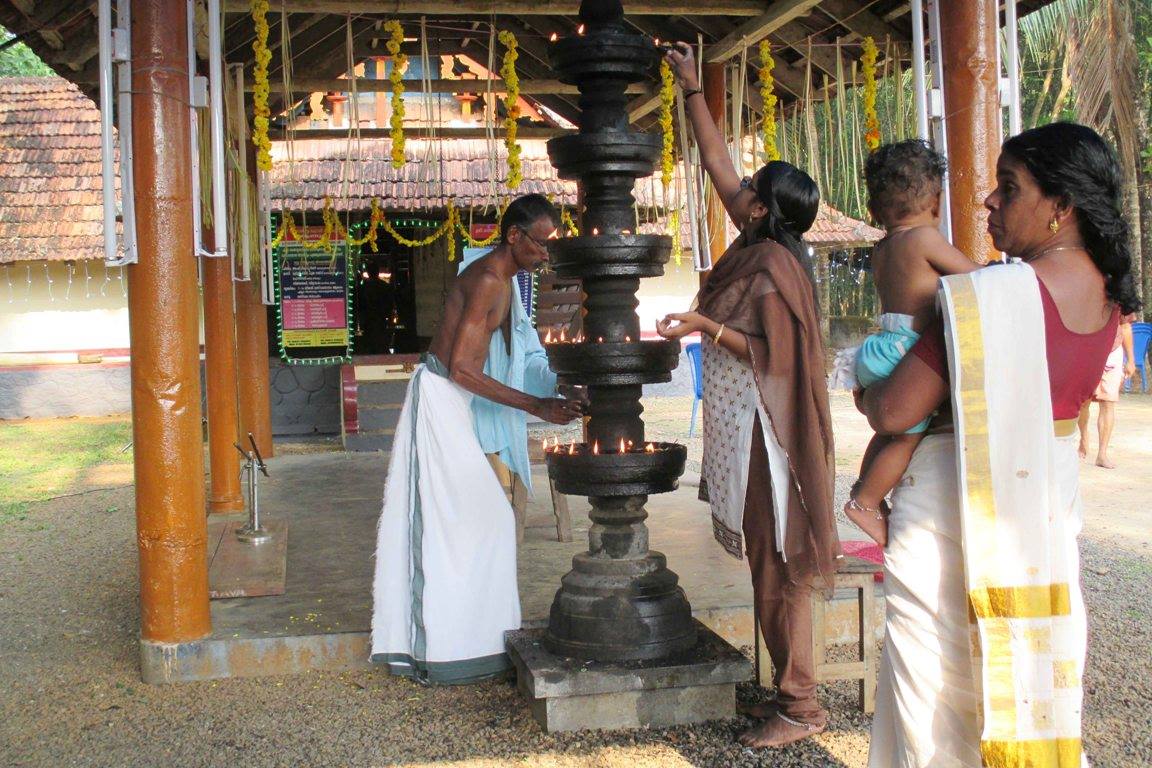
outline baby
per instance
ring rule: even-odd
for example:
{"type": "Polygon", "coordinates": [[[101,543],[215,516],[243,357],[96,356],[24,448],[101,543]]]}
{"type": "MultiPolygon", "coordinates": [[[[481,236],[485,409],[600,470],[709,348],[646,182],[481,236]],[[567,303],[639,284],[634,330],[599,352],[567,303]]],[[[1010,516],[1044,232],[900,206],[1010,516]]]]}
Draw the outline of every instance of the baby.
{"type": "MultiPolygon", "coordinates": [[[[875,246],[871,261],[883,314],[879,319],[880,331],[868,337],[858,351],[855,373],[859,386],[865,388],[888,377],[935,316],[939,277],[972,271],[979,266],[949,244],[939,231],[941,195],[947,161],[922,140],[908,140],[879,147],[866,161],[865,174],[871,215],[886,229],[886,236],[875,246]]],[[[883,547],[887,541],[887,522],[881,508],[885,498],[901,479],[928,425],[927,419],[900,436],[873,436],[862,460],[861,474],[844,509],[848,518],[883,547]]]]}

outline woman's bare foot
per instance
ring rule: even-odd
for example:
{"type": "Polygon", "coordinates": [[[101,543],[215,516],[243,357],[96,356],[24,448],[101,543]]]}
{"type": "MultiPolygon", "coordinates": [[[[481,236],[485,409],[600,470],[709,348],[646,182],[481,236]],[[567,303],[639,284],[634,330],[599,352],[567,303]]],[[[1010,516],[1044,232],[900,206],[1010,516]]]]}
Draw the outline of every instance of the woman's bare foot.
{"type": "Polygon", "coordinates": [[[886,546],[888,538],[888,528],[886,519],[879,509],[866,506],[853,497],[846,503],[843,511],[850,521],[858,527],[878,544],[882,547],[886,546]]]}
{"type": "Polygon", "coordinates": [[[786,717],[777,712],[776,715],[757,727],[747,730],[738,737],[739,743],[745,747],[756,748],[774,747],[786,745],[821,733],[826,729],[826,725],[818,725],[806,723],[786,717]]]}
{"type": "Polygon", "coordinates": [[[1098,455],[1095,464],[1099,467],[1109,469],[1115,469],[1117,465],[1113,462],[1105,455],[1098,455]]]}
{"type": "Polygon", "coordinates": [[[766,702],[753,704],[737,704],[737,710],[739,713],[755,719],[767,719],[776,715],[779,711],[779,703],[774,699],[766,702]]]}

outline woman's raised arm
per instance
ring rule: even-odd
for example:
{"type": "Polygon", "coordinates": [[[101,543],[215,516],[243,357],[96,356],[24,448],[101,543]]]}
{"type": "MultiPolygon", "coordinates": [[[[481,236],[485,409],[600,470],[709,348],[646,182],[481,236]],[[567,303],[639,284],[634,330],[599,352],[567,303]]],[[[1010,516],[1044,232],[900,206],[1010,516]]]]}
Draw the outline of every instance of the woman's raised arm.
{"type": "Polygon", "coordinates": [[[679,42],[666,55],[679,84],[685,95],[685,109],[700,151],[701,161],[734,224],[740,229],[747,223],[750,215],[749,202],[740,195],[741,184],[724,140],[710,114],[696,74],[696,65],[691,47],[687,43],[679,42]]]}

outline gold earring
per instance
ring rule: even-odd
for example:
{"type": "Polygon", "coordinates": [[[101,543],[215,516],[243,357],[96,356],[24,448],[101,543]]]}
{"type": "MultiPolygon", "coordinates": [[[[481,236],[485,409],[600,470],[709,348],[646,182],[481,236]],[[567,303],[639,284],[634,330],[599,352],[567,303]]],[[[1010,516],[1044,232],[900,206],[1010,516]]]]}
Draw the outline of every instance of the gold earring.
{"type": "Polygon", "coordinates": [[[1053,218],[1049,224],[1049,228],[1052,233],[1058,232],[1059,228],[1059,223],[1057,219],[1053,218]]]}

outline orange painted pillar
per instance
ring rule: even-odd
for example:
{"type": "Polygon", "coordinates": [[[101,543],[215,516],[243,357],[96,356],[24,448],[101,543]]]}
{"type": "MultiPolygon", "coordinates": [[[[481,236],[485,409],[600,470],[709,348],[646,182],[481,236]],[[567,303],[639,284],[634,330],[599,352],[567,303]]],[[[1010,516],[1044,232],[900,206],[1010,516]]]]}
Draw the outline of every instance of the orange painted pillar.
{"type": "MultiPolygon", "coordinates": [[[[240,421],[241,444],[248,448],[247,435],[251,433],[262,456],[266,459],[273,457],[273,447],[270,408],[270,381],[267,312],[261,298],[258,270],[254,266],[251,281],[236,283],[237,317],[237,377],[240,421]]],[[[254,159],[248,167],[255,168],[254,159]]]]}
{"type": "Polygon", "coordinates": [[[999,152],[1001,116],[997,56],[999,11],[997,0],[957,0],[947,4],[947,12],[941,11],[941,46],[944,75],[943,83],[948,151],[953,244],[970,258],[980,262],[998,256],[986,232],[987,213],[982,202],[995,186],[995,165],[999,152]]]}
{"type": "MultiPolygon", "coordinates": [[[[239,409],[237,395],[237,340],[235,302],[232,276],[233,258],[202,257],[205,351],[205,370],[210,476],[208,511],[213,514],[243,511],[244,504],[239,473],[241,456],[234,446],[239,440],[239,409]]],[[[205,227],[203,240],[206,245],[215,242],[212,227],[205,227]]]]}
{"type": "MultiPolygon", "coordinates": [[[[704,63],[702,67],[702,78],[701,87],[710,115],[723,136],[725,132],[726,122],[725,116],[726,94],[725,63],[704,63]]],[[[726,226],[727,215],[722,202],[714,189],[710,189],[706,199],[705,211],[711,236],[710,251],[711,263],[715,265],[727,248],[726,226]]],[[[700,274],[700,283],[702,287],[709,273],[704,272],[700,274]]]]}
{"type": "Polygon", "coordinates": [[[198,639],[210,634],[199,362],[197,269],[193,251],[189,109],[172,95],[188,93],[186,9],[183,0],[137,0],[131,28],[135,196],[139,262],[128,268],[136,508],[141,600],[141,637],[144,642],[173,643],[198,639]]]}

